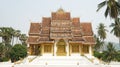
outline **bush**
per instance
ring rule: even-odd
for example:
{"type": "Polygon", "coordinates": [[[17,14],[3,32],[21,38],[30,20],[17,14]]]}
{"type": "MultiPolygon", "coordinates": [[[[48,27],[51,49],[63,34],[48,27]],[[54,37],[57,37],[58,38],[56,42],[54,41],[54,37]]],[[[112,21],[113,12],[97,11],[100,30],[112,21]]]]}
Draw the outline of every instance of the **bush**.
{"type": "Polygon", "coordinates": [[[13,47],[12,48],[10,54],[11,61],[14,62],[20,60],[22,58],[26,57],[27,55],[27,50],[26,46],[19,44],[17,44],[13,47]]]}
{"type": "Polygon", "coordinates": [[[10,59],[7,57],[3,57],[2,59],[3,63],[4,61],[8,61],[10,59]]]}
{"type": "Polygon", "coordinates": [[[118,54],[116,56],[117,61],[120,62],[120,52],[118,52],[118,54]]]}
{"type": "Polygon", "coordinates": [[[9,58],[7,57],[0,57],[0,62],[4,62],[9,60],[9,58]]]}
{"type": "Polygon", "coordinates": [[[94,51],[94,56],[100,59],[103,55],[103,54],[96,51],[94,51]]]}
{"type": "Polygon", "coordinates": [[[115,61],[116,61],[120,62],[120,51],[116,51],[118,52],[112,50],[113,52],[104,51],[101,53],[100,53],[96,51],[94,51],[94,56],[106,62],[115,61]]]}

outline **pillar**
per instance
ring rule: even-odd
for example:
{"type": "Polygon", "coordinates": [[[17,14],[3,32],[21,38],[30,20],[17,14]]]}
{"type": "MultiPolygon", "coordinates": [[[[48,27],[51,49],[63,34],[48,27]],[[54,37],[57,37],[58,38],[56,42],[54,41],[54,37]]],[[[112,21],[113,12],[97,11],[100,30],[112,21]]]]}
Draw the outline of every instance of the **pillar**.
{"type": "Polygon", "coordinates": [[[40,43],[39,48],[39,55],[42,55],[42,45],[40,43]]]}
{"type": "Polygon", "coordinates": [[[69,56],[71,56],[72,48],[71,43],[69,46],[70,50],[69,48],[69,56]]]}
{"type": "Polygon", "coordinates": [[[32,44],[30,44],[30,55],[33,55],[34,53],[34,45],[32,44]]]}
{"type": "Polygon", "coordinates": [[[80,43],[79,48],[80,55],[82,55],[82,47],[80,43]]]}
{"type": "Polygon", "coordinates": [[[32,50],[33,52],[32,48],[31,43],[29,46],[29,54],[32,55],[32,50]]]}
{"type": "Polygon", "coordinates": [[[81,48],[81,55],[84,55],[84,46],[83,48],[84,45],[82,43],[81,48]]]}
{"type": "Polygon", "coordinates": [[[51,44],[52,48],[51,46],[52,52],[53,57],[54,55],[54,46],[55,45],[51,44]]]}
{"type": "Polygon", "coordinates": [[[35,45],[33,45],[33,55],[35,55],[35,45]]]}
{"type": "Polygon", "coordinates": [[[45,45],[41,44],[41,53],[42,57],[44,53],[44,46],[45,45]]]}
{"type": "Polygon", "coordinates": [[[66,42],[66,51],[68,57],[69,55],[69,45],[68,41],[64,41],[66,42]]]}
{"type": "Polygon", "coordinates": [[[92,45],[89,45],[89,52],[91,58],[92,55],[92,45]]]}
{"type": "Polygon", "coordinates": [[[56,56],[57,46],[56,47],[57,41],[58,40],[55,40],[54,47],[54,56],[56,56]]]}

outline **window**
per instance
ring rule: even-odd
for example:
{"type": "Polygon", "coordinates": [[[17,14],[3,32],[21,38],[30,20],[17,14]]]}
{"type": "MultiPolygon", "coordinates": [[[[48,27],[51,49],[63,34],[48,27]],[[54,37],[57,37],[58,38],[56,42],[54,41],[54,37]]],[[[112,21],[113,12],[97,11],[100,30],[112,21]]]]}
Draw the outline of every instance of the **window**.
{"type": "Polygon", "coordinates": [[[46,53],[50,53],[51,51],[52,46],[50,45],[44,45],[44,52],[46,53]]]}
{"type": "Polygon", "coordinates": [[[72,52],[75,53],[79,53],[79,45],[73,44],[72,47],[72,52]]]}

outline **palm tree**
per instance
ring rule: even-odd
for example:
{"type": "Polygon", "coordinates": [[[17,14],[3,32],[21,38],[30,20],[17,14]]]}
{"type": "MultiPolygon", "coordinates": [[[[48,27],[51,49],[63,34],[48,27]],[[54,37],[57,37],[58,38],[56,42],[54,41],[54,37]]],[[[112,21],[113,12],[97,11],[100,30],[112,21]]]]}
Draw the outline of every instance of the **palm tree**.
{"type": "Polygon", "coordinates": [[[110,17],[114,19],[116,19],[118,17],[119,13],[120,7],[119,3],[115,0],[106,0],[104,1],[99,4],[98,3],[98,7],[97,11],[98,11],[105,6],[107,6],[107,7],[104,14],[106,18],[108,15],[108,13],[110,17]]]}
{"type": "Polygon", "coordinates": [[[3,56],[4,58],[5,56],[5,51],[6,53],[5,45],[2,43],[0,43],[0,63],[3,56]]]}
{"type": "Polygon", "coordinates": [[[104,42],[100,40],[101,39],[96,36],[94,36],[96,41],[95,47],[94,47],[96,51],[100,51],[101,47],[103,46],[104,42]]]}
{"type": "Polygon", "coordinates": [[[119,46],[120,44],[120,26],[119,28],[120,23],[120,19],[117,19],[116,18],[115,23],[113,23],[109,26],[114,28],[111,30],[111,34],[112,33],[117,37],[119,38],[119,46]]]}
{"type": "Polygon", "coordinates": [[[21,34],[19,38],[22,43],[22,44],[26,45],[26,41],[28,37],[27,38],[26,34],[21,34]]]}
{"type": "Polygon", "coordinates": [[[4,55],[5,57],[9,57],[9,53],[11,49],[11,42],[13,35],[14,29],[10,27],[0,27],[0,37],[2,37],[2,43],[3,43],[5,47],[3,51],[4,51],[4,55]]]}
{"type": "Polygon", "coordinates": [[[21,35],[20,30],[15,30],[14,33],[14,37],[16,37],[16,43],[18,43],[19,36],[21,35]]]}
{"type": "Polygon", "coordinates": [[[106,35],[107,29],[104,29],[107,27],[102,23],[100,23],[97,29],[99,29],[97,31],[98,37],[96,41],[97,42],[99,42],[95,44],[97,44],[96,47],[99,43],[100,45],[100,50],[99,48],[100,51],[104,50],[104,43],[104,39],[106,39],[106,35]],[[102,47],[103,49],[101,49],[102,47]]]}
{"type": "Polygon", "coordinates": [[[118,53],[117,52],[115,48],[112,43],[109,42],[107,46],[107,50],[105,51],[103,51],[103,53],[102,60],[109,63],[112,61],[116,61],[117,60],[116,57],[118,53]]]}
{"type": "Polygon", "coordinates": [[[107,28],[106,30],[105,28],[106,26],[102,23],[100,23],[97,29],[99,30],[97,32],[99,37],[103,42],[106,37],[107,28]]]}
{"type": "Polygon", "coordinates": [[[6,44],[4,45],[10,45],[11,41],[13,35],[14,29],[10,27],[0,27],[0,37],[2,37],[2,42],[6,44]]]}

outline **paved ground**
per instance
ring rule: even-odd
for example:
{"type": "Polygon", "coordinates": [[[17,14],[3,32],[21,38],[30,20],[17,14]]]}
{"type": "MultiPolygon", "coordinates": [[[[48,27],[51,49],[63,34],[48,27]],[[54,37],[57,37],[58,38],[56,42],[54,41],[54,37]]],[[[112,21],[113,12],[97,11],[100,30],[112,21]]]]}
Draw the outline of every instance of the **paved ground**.
{"type": "Polygon", "coordinates": [[[69,65],[67,64],[72,65],[80,65],[93,64],[91,62],[84,57],[81,56],[77,57],[73,57],[67,56],[69,57],[63,56],[56,57],[52,56],[51,57],[45,56],[47,57],[38,57],[31,62],[30,63],[30,64],[34,64],[47,65],[69,65]]]}
{"type": "Polygon", "coordinates": [[[68,57],[64,56],[58,56],[60,57],[56,56],[58,57],[52,56],[43,56],[45,57],[41,56],[36,56],[38,57],[34,56],[29,56],[23,60],[20,64],[15,64],[8,62],[6,62],[0,63],[0,67],[14,67],[12,66],[17,67],[120,67],[120,64],[119,63],[117,64],[106,65],[102,64],[97,64],[93,63],[86,58],[87,57],[81,56],[66,56],[68,57]],[[29,59],[32,58],[32,61],[30,62],[27,60],[29,59]]]}

